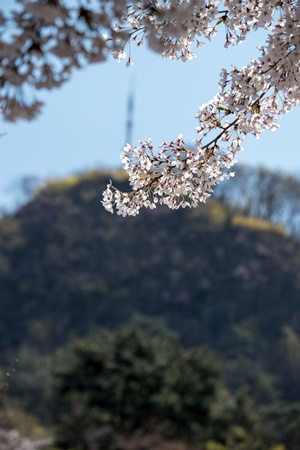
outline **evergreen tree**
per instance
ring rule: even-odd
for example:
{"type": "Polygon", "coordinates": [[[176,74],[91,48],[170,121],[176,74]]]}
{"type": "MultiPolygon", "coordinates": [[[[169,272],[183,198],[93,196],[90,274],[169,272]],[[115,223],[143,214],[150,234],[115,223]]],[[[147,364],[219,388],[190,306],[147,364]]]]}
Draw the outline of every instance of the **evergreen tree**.
{"type": "Polygon", "coordinates": [[[166,331],[155,334],[130,326],[115,332],[100,329],[83,340],[75,339],[65,348],[57,352],[53,360],[54,389],[57,409],[54,414],[58,424],[57,431],[57,443],[61,448],[83,449],[88,448],[88,442],[95,439],[101,442],[100,448],[105,448],[104,439],[111,445],[109,437],[118,434],[123,435],[140,432],[144,434],[154,433],[171,439],[176,438],[187,440],[198,439],[209,425],[211,418],[211,408],[216,394],[218,369],[210,351],[204,348],[185,350],[174,335],[166,331]]]}

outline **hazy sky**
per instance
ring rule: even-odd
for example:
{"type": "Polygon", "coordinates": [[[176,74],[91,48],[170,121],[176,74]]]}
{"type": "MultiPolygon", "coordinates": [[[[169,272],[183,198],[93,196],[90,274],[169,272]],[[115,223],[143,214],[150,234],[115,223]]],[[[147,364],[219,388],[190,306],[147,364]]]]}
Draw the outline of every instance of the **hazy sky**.
{"type": "MultiPolygon", "coordinates": [[[[23,176],[35,176],[42,178],[62,177],[69,174],[94,168],[120,167],[119,153],[125,143],[125,128],[128,96],[131,84],[133,84],[135,97],[133,144],[137,144],[139,139],[152,138],[156,146],[165,140],[176,138],[179,133],[183,133],[186,142],[191,142],[196,136],[195,130],[197,123],[195,116],[200,105],[213,97],[218,90],[218,79],[222,66],[230,69],[231,65],[242,66],[248,63],[250,59],[257,56],[256,46],[262,43],[261,35],[255,34],[245,43],[227,50],[223,49],[223,35],[200,49],[195,60],[186,62],[166,60],[146,48],[132,48],[132,57],[135,67],[128,68],[114,60],[93,66],[74,74],[71,81],[58,90],[42,94],[45,104],[42,115],[31,123],[21,122],[15,124],[1,123],[0,132],[5,134],[0,141],[0,208],[12,206],[17,198],[16,185],[23,176]]],[[[239,161],[300,174],[300,157],[298,135],[300,124],[300,107],[287,115],[280,122],[281,128],[274,133],[266,131],[259,140],[250,137],[245,142],[245,151],[239,155],[239,161]]]]}

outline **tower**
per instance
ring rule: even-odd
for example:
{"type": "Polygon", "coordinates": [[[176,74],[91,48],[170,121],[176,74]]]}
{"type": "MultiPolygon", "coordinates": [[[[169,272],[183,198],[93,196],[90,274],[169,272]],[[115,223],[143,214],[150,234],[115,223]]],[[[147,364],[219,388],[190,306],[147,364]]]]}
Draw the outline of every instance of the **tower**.
{"type": "Polygon", "coordinates": [[[128,100],[127,105],[127,112],[126,131],[126,135],[125,144],[128,144],[126,143],[132,144],[133,123],[134,107],[134,86],[133,79],[131,79],[131,84],[129,92],[128,100]]]}

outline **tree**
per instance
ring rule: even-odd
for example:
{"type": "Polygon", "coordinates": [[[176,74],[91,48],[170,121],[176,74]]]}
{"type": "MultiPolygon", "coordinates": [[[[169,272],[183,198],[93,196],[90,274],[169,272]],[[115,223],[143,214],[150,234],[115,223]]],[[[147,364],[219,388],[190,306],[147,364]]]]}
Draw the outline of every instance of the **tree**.
{"type": "Polygon", "coordinates": [[[211,412],[216,393],[219,369],[210,351],[205,348],[185,350],[173,334],[165,330],[152,333],[145,322],[143,329],[132,326],[112,332],[102,329],[96,331],[86,338],[74,340],[69,346],[57,352],[53,362],[55,413],[55,420],[58,425],[57,434],[57,443],[61,448],[83,449],[88,447],[88,443],[98,440],[98,445],[94,448],[104,448],[111,443],[109,437],[117,435],[128,436],[138,433],[190,440],[199,438],[211,422],[211,412]]]}
{"type": "Polygon", "coordinates": [[[136,215],[142,206],[153,208],[158,204],[164,204],[174,209],[181,207],[195,207],[212,195],[214,185],[235,174],[230,170],[236,161],[236,155],[242,148],[242,140],[250,133],[258,138],[264,129],[275,130],[278,126],[278,118],[299,103],[300,59],[300,9],[298,0],[269,0],[262,2],[251,0],[224,0],[220,5],[214,0],[131,0],[97,0],[93,2],[86,0],[77,5],[63,0],[18,0],[19,7],[8,16],[0,12],[0,57],[2,61],[0,76],[0,92],[3,108],[3,118],[14,121],[19,118],[32,119],[39,113],[42,104],[37,100],[28,102],[24,93],[28,86],[38,89],[58,87],[67,80],[73,68],[82,68],[87,64],[104,61],[110,52],[118,61],[126,59],[126,66],[132,65],[130,53],[128,59],[125,51],[133,40],[140,46],[146,40],[151,49],[169,58],[187,61],[195,56],[194,47],[201,47],[203,38],[209,40],[217,33],[220,27],[225,27],[225,47],[239,43],[246,39],[250,31],[261,28],[270,31],[265,44],[260,47],[260,56],[241,69],[235,67],[230,71],[222,69],[219,86],[221,91],[211,100],[200,108],[197,117],[199,122],[197,128],[196,151],[189,149],[184,142],[182,135],[169,143],[164,142],[160,151],[155,154],[150,140],[140,141],[140,145],[132,147],[128,142],[121,155],[133,191],[127,193],[121,192],[109,183],[104,193],[103,206],[112,213],[116,206],[117,213],[123,215],[136,215]]]}

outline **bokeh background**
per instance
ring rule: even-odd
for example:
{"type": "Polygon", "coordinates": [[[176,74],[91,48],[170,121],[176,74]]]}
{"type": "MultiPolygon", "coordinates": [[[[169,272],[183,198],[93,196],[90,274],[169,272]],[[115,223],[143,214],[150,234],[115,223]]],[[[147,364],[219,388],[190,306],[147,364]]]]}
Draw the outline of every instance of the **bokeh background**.
{"type": "Polygon", "coordinates": [[[70,81],[59,90],[38,93],[46,101],[42,114],[33,123],[1,124],[0,162],[0,448],[4,450],[165,450],[300,450],[300,166],[298,132],[300,112],[297,108],[280,121],[281,128],[275,133],[265,132],[259,141],[249,136],[239,157],[236,177],[221,184],[207,204],[195,209],[172,211],[163,206],[152,211],[143,208],[137,217],[124,218],[107,213],[100,205],[101,194],[110,178],[122,190],[128,189],[128,180],[120,168],[119,153],[130,135],[131,145],[151,137],[155,146],[183,134],[186,142],[193,143],[197,122],[194,118],[200,105],[216,95],[220,68],[246,65],[265,37],[260,31],[240,46],[224,50],[222,34],[199,51],[197,59],[185,63],[166,60],[145,48],[131,48],[134,66],[128,69],[114,60],[74,73],[70,81]],[[134,105],[129,114],[128,107],[130,98],[134,105]],[[133,122],[129,131],[127,125],[129,119],[133,122]]]}

